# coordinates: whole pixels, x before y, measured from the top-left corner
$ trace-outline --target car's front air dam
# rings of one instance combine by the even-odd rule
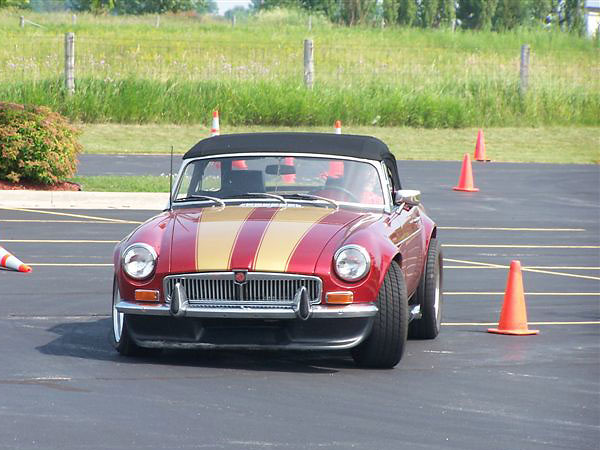
[[[347,318],[330,318],[320,319],[312,317],[308,320],[294,319],[287,320],[253,319],[230,319],[158,316],[129,315],[127,323],[130,334],[137,344],[143,347],[176,348],[211,348],[329,350],[352,348],[364,340],[370,333],[373,322],[373,317]]]

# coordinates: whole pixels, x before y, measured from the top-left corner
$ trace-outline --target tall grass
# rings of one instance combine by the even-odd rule
[[[329,125],[339,118],[348,124],[363,125],[437,127],[493,126],[597,125],[600,114],[600,96],[599,92],[577,91],[534,90],[521,100],[517,83],[499,84],[481,82],[457,83],[449,82],[434,89],[418,89],[405,85],[391,85],[375,82],[344,87],[318,86],[313,90],[308,90],[301,84],[292,82],[208,81],[161,81],[130,78],[116,81],[89,79],[79,80],[74,96],[65,95],[61,79],[0,84],[0,98],[20,103],[45,104],[77,121],[88,122],[151,123],[170,123],[191,124],[207,121],[214,109],[220,110],[222,122],[234,125],[262,124],[267,125]]]
[[[225,21],[185,15],[163,15],[160,28],[155,28],[155,16],[124,17],[79,15],[74,27],[68,14],[30,14],[27,18],[45,27],[18,28],[18,12],[0,12],[0,100],[50,105],[75,120],[88,122],[161,123],[197,123],[206,120],[212,109],[219,108],[226,124],[328,125],[337,118],[353,124],[404,125],[425,127],[506,126],[533,126],[558,124],[597,125],[600,121],[600,53],[597,42],[552,30],[520,30],[504,33],[398,28],[340,27],[314,16],[312,32],[306,31],[307,16],[299,11],[275,11],[266,12],[233,28]],[[76,32],[76,94],[72,97],[64,96],[59,78],[63,70],[63,36],[67,30]],[[302,39],[311,36],[315,42],[316,88],[311,91],[303,88]],[[519,94],[519,48],[524,42],[531,45],[530,92],[522,99]]]

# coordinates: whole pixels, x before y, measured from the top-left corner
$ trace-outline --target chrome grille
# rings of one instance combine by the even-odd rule
[[[164,278],[164,290],[167,303],[169,302],[176,283],[180,283],[185,290],[190,307],[238,307],[247,306],[272,308],[277,307],[288,307],[292,305],[296,294],[301,287],[305,287],[308,293],[312,305],[320,303],[322,287],[321,281],[318,277],[288,274],[253,272],[246,273],[246,282],[241,284],[234,281],[234,272],[219,272],[212,273],[172,275]]]

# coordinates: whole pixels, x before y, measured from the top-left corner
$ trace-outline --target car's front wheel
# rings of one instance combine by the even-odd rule
[[[115,275],[113,283],[112,304],[112,329],[110,333],[110,340],[113,347],[122,355],[129,356],[139,355],[144,350],[135,343],[129,334],[127,327],[127,317],[124,313],[120,313],[116,308],[116,304],[121,300],[116,277]]]
[[[377,302],[379,310],[374,318],[374,323],[371,333],[367,339],[352,350],[352,355],[357,365],[362,367],[381,368],[393,368],[402,358],[407,338],[408,322],[408,300],[404,277],[399,265],[393,261],[390,266],[378,293]]]

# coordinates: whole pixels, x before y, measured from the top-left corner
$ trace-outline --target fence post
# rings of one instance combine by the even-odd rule
[[[72,25],[76,25],[77,21],[77,17],[76,14],[73,14],[72,17]]]
[[[307,88],[312,89],[314,84],[314,47],[312,39],[304,39],[304,81]]]
[[[24,28],[25,24],[25,20],[24,16],[20,16],[19,26],[22,28]]]
[[[155,27],[158,28],[160,27],[160,15],[157,14],[156,16]]]
[[[236,25],[236,18],[235,14],[232,14],[231,23],[233,29]]]
[[[75,56],[74,49],[75,37],[74,33],[70,32],[65,34],[65,87],[69,95],[73,94],[75,90]]]
[[[527,43],[521,46],[520,67],[520,84],[519,88],[521,97],[525,95],[528,89],[529,73],[529,67],[530,47]]]
[[[309,15],[308,20],[308,31],[311,31],[312,29],[312,17],[313,16]]]

